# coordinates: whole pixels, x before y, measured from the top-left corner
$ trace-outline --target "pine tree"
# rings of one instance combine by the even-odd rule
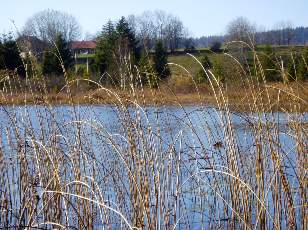
[[[308,49],[307,46],[300,58],[297,70],[297,79],[300,80],[304,80],[308,78]]]
[[[54,67],[55,65],[55,59],[56,61],[54,54],[53,55],[52,51],[45,51],[43,56],[42,67],[42,72],[44,75],[48,75],[54,73],[55,71]]]
[[[304,80],[307,76],[308,71],[307,70],[305,63],[303,60],[300,60],[300,61],[297,68],[297,80]]]
[[[301,59],[303,59],[299,56],[295,54],[294,56],[292,53],[292,55],[288,62],[288,80],[291,81],[299,80],[300,78],[298,70],[299,70],[298,68],[300,67]]]
[[[128,44],[131,49],[134,49],[136,45],[137,42],[136,41],[135,35],[133,31],[130,27],[128,23],[125,18],[126,17],[121,17],[121,18],[117,24],[116,27],[116,31],[118,35],[118,37],[124,40],[127,40]]]
[[[157,77],[154,71],[152,66],[151,61],[148,55],[145,51],[146,50],[142,50],[141,55],[141,57],[139,63],[139,69],[141,80],[142,82],[147,84],[152,88],[157,88],[158,84]]]
[[[137,40],[134,32],[131,27],[130,29],[129,23],[126,21],[125,17],[121,17],[121,18],[117,24],[116,29],[117,34],[118,38],[118,44],[121,46],[122,50],[128,51],[123,54],[125,55],[129,53],[131,54],[133,59],[131,64],[135,65],[134,64],[139,62],[141,51],[140,47],[138,45],[139,42]]]
[[[276,68],[274,61],[274,52],[271,46],[269,45],[268,45],[265,47],[264,54],[261,59],[262,67],[264,71],[265,78],[267,81],[271,81],[278,80],[279,76],[275,70]]]
[[[131,68],[139,63],[140,55],[140,49],[138,46],[138,42],[133,31],[124,17],[122,17],[116,25],[116,28],[114,28],[114,24],[110,21],[104,26],[98,42],[97,44],[95,58],[95,64],[100,72],[101,73],[108,71],[111,75],[116,76],[121,76],[120,83],[125,87],[126,78],[134,68]],[[126,61],[129,56],[130,58],[129,62],[130,66],[129,71],[127,68],[127,63]],[[115,82],[118,79],[114,79]]]
[[[110,19],[103,27],[102,34],[101,32],[101,37],[103,37],[110,41],[114,41],[116,38],[116,32],[112,21]]]
[[[63,74],[65,70],[66,71],[71,68],[73,64],[73,60],[71,52],[69,48],[68,41],[67,43],[61,34],[58,34],[55,43],[55,48],[51,50],[44,53],[42,68],[43,75],[44,74],[48,75],[50,74],[54,74],[58,75]]]
[[[160,41],[159,40],[156,44],[155,48],[154,61],[154,69],[159,79],[164,79],[170,76],[171,74],[169,67],[167,65],[168,62],[167,57],[168,59],[166,49],[163,47],[163,43]]]
[[[19,75],[24,76],[25,76],[25,71],[21,57],[18,48],[17,44],[15,40],[13,40],[13,38],[10,34],[8,35],[4,35],[0,44],[0,69],[4,69],[16,71]]]
[[[224,72],[225,68],[224,64],[225,64],[224,56],[216,55],[213,61],[213,72],[214,76],[218,79],[218,81],[222,83],[226,81]]]
[[[61,34],[59,34],[56,39],[56,42],[55,42],[58,52],[59,52],[58,55],[60,55],[60,56],[62,60],[61,60],[63,64],[65,69],[67,70],[73,66],[73,60],[71,51],[68,43]]]
[[[217,41],[214,41],[211,45],[210,50],[213,52],[217,53],[221,52],[221,44],[222,46],[221,42]]]
[[[197,75],[197,80],[199,83],[204,82],[205,82],[207,78],[206,71],[205,73],[204,68],[207,72],[207,70],[212,68],[212,64],[209,59],[207,55],[204,55],[201,60],[201,65],[202,63],[203,68],[200,69]]]
[[[97,43],[95,55],[95,66],[96,64],[98,70],[101,74],[107,71],[112,71],[112,68],[115,64],[114,56],[115,50],[115,46],[117,37],[116,32],[114,28],[113,23],[109,20],[105,26],[104,26],[98,41]]]

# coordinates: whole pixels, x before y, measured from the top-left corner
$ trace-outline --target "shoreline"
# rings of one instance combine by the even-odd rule
[[[76,91],[69,94],[64,92],[43,94],[38,92],[30,93],[16,93],[14,94],[1,92],[0,97],[0,106],[21,105],[48,105],[52,106],[75,105],[117,105],[121,104],[125,105],[137,103],[143,106],[202,106],[218,108],[216,98],[212,93],[206,92],[200,92],[200,95],[196,92],[184,92],[178,93],[168,92],[165,90],[153,90],[149,89],[143,90],[139,90],[132,92],[109,88],[111,89],[97,90],[92,90],[76,93]],[[275,101],[276,95],[271,93],[270,97],[272,100],[271,104],[267,103],[266,102],[265,94],[258,98],[259,101],[255,102],[244,93],[240,91],[236,91],[232,90],[224,95],[228,108],[232,111],[247,112],[251,111],[253,103],[255,104],[254,110],[269,111],[293,111],[296,105],[299,112],[308,112],[308,104],[304,99],[292,102],[287,96],[285,99],[279,94],[280,98],[279,104]],[[303,96],[305,96],[308,90],[305,90]]]

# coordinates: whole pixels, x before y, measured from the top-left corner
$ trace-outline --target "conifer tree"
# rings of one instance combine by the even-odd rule
[[[207,72],[207,70],[212,68],[212,64],[209,59],[207,55],[203,55],[202,60],[201,58],[201,63],[203,67],[203,68],[200,69],[197,75],[197,80],[199,83],[204,82],[205,82],[207,78],[206,73],[204,70],[204,68]]]
[[[274,52],[271,46],[269,45],[268,44],[265,48],[264,54],[261,59],[262,67],[264,72],[265,78],[267,81],[271,81],[278,80],[279,75],[275,69],[276,69],[275,62],[274,58],[275,58]]]
[[[159,79],[164,79],[170,76],[171,74],[170,70],[167,64],[168,62],[167,58],[168,58],[166,50],[163,45],[162,41],[158,41],[156,44],[155,48],[154,61],[154,69]]]
[[[302,80],[304,72],[304,67],[302,63],[303,61],[301,56],[297,54],[293,54],[292,52],[291,56],[288,61],[288,66],[287,70],[288,74],[288,79],[289,81]]]
[[[119,21],[116,26],[116,30],[118,38],[118,44],[123,51],[124,49],[124,55],[131,54],[133,59],[131,61],[133,62],[130,64],[134,64],[139,62],[141,51],[140,47],[138,47],[138,42],[135,35],[134,31],[130,28],[129,24],[126,20],[125,17],[121,17]]]
[[[104,24],[101,34],[97,43],[95,55],[95,63],[100,73],[102,74],[107,71],[112,71],[112,67],[116,64],[114,62],[115,49],[115,45],[117,37],[114,27],[113,23],[109,20],[105,26]]]
[[[140,75],[142,82],[147,84],[152,88],[157,88],[158,84],[157,77],[153,69],[150,58],[145,50],[142,50],[139,65],[139,69]]]
[[[306,47],[304,51],[303,52],[303,53],[300,58],[297,70],[297,76],[298,74],[297,79],[300,80],[304,80],[308,78],[308,48]]]
[[[3,35],[2,39],[0,41],[0,69],[4,69],[16,71],[19,75],[24,76],[25,76],[25,71],[18,47],[16,42],[10,34],[8,35]]]
[[[60,75],[71,68],[73,63],[73,60],[71,52],[69,48],[68,42],[65,41],[61,34],[58,34],[55,43],[55,48],[51,50],[44,53],[42,68],[42,72],[47,75],[52,74]]]
[[[300,60],[297,68],[297,80],[304,80],[307,76],[308,73],[307,68],[304,61],[302,60]]]
[[[121,86],[125,87],[127,80],[128,76],[131,72],[130,71],[134,70],[133,66],[139,64],[140,54],[140,50],[134,31],[130,28],[129,24],[123,16],[116,25],[116,26],[110,21],[105,25],[97,43],[95,58],[95,63],[101,74],[107,71],[114,77],[119,77],[122,79],[114,79],[115,81],[118,80],[121,82]],[[127,58],[131,58],[128,60]]]

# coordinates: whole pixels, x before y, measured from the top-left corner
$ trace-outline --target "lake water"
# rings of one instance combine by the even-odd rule
[[[175,225],[175,215],[177,222],[176,229],[204,229],[221,227],[226,228],[232,214],[229,188],[226,183],[235,172],[230,171],[229,162],[232,156],[236,156],[237,168],[242,181],[248,184],[254,191],[255,179],[250,176],[255,175],[256,153],[258,135],[268,135],[268,133],[276,133],[274,142],[261,138],[265,159],[265,166],[269,174],[264,175],[266,194],[264,204],[268,210],[268,215],[273,214],[274,210],[270,184],[271,180],[272,166],[268,142],[278,143],[270,148],[276,148],[293,191],[298,190],[298,180],[294,167],[297,161],[295,145],[294,131],[290,126],[291,121],[308,122],[308,114],[287,114],[278,112],[269,114],[228,113],[209,107],[187,106],[182,108],[169,106],[155,107],[131,107],[127,109],[113,106],[84,106],[57,106],[53,107],[37,106],[5,106],[0,108],[0,130],[3,173],[2,184],[11,184],[10,188],[1,189],[0,194],[5,192],[18,193],[19,176],[17,172],[20,168],[20,162],[17,153],[22,149],[26,156],[29,176],[35,178],[44,171],[44,162],[37,159],[38,150],[46,153],[46,161],[61,162],[57,169],[61,172],[61,183],[65,184],[77,180],[74,168],[80,168],[80,180],[89,184],[93,183],[90,178],[95,177],[96,199],[99,190],[102,197],[101,202],[123,213],[129,223],[133,219],[134,205],[131,201],[131,182],[129,170],[137,170],[136,164],[140,163],[148,179],[150,194],[156,194],[159,190],[159,198],[153,197],[149,198],[151,214],[157,216],[159,220],[155,227]],[[110,211],[109,218],[111,229],[118,229],[126,225],[118,215]],[[98,230],[103,227],[99,210],[93,221]],[[20,200],[17,195],[12,201],[12,209],[19,210]],[[76,225],[74,213],[70,211],[69,216],[71,226]],[[41,185],[36,192],[42,197],[44,187],[41,180]],[[252,224],[256,221],[256,210],[252,210],[251,219]],[[256,125],[269,127],[258,134]],[[144,181],[139,179],[135,182],[141,189]],[[37,215],[35,223],[43,220],[43,215]],[[294,193],[294,201],[299,203],[298,194]],[[130,143],[130,138],[134,139],[134,151]],[[298,223],[302,216],[296,212]],[[159,211],[152,208],[159,203]],[[273,223],[269,220],[269,227],[273,228]],[[244,199],[239,193],[239,199]],[[287,228],[284,222],[282,228]]]

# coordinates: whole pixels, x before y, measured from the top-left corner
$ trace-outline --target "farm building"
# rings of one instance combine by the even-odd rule
[[[93,54],[95,53],[96,43],[95,41],[75,41],[71,43],[71,49],[74,56],[76,55],[83,54]]]

